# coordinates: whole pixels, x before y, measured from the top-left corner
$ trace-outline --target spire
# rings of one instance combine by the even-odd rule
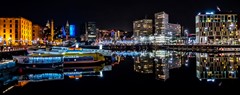
[[[50,24],[49,19],[46,24],[47,27],[50,28]]]
[[[66,24],[67,28],[69,26],[69,22],[67,20]]]
[[[51,41],[54,41],[54,22],[52,18],[51,23],[51,29],[50,27],[51,31]]]

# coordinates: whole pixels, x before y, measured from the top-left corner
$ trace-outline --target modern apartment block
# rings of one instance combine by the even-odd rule
[[[152,25],[153,21],[150,19],[141,19],[143,20],[138,20],[133,22],[133,33],[134,37],[144,36],[148,36],[152,34],[153,34],[153,26]]]
[[[237,14],[231,13],[221,13],[207,12],[205,13],[199,13],[196,17],[196,21],[195,19],[196,25],[196,42],[199,44],[205,44],[224,45],[228,45],[239,44],[240,34],[239,30],[238,32],[237,29],[237,25],[238,19]]]

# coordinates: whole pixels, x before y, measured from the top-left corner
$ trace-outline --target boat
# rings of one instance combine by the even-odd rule
[[[64,67],[73,67],[71,66],[78,67],[93,66],[101,66],[103,63],[104,65],[105,59],[104,55],[100,54],[102,53],[91,53],[81,52],[81,48],[69,48],[69,50],[63,53]]]
[[[15,59],[16,65],[17,65],[21,67],[24,67],[24,69],[42,70],[49,70],[63,67],[63,58],[61,54],[30,54],[32,55],[24,56],[13,56],[14,61]]]

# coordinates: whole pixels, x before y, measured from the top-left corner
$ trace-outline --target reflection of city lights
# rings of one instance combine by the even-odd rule
[[[100,73],[100,77],[103,77],[103,74],[101,70]]]

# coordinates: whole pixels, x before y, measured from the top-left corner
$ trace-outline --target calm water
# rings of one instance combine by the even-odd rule
[[[236,89],[240,86],[239,77],[240,53],[205,53],[183,52],[169,51],[161,50],[148,52],[144,51],[140,52],[116,52],[114,57],[116,60],[110,65],[106,66],[106,69],[100,73],[94,74],[98,76],[93,76],[93,74],[87,74],[84,76],[77,78],[69,78],[70,73],[62,72],[65,70],[55,71],[51,71],[28,72],[24,74],[17,74],[9,73],[0,77],[12,79],[16,78],[29,81],[25,86],[21,87],[15,87],[11,90],[7,92],[7,94],[14,95],[43,95],[68,93],[69,94],[75,94],[88,93],[86,94],[97,93],[101,94],[103,93],[112,94],[112,91],[116,93],[127,94],[132,91],[136,94],[146,92],[150,94],[152,93],[173,92],[178,89],[186,89],[187,92],[192,90],[198,93],[204,93],[220,91],[226,91],[226,89]],[[16,81],[12,81],[14,82],[9,82],[9,85],[16,83]],[[172,88],[172,91],[167,91]],[[186,91],[181,91],[184,93]]]

